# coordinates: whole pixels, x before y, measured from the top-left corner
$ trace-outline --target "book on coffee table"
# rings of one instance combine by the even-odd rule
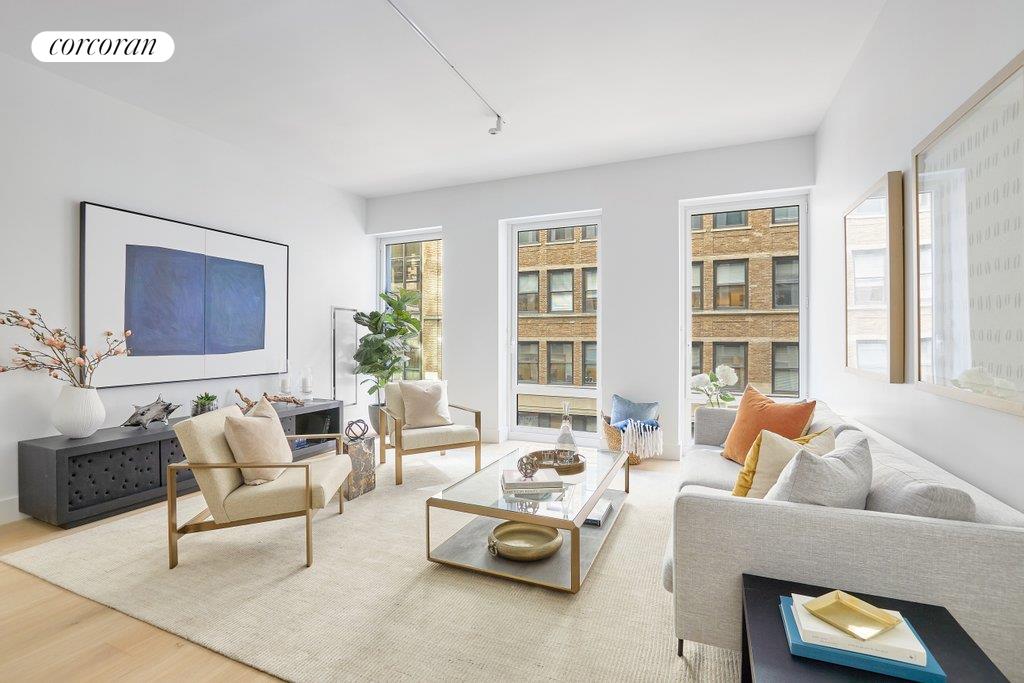
[[[552,469],[540,469],[531,477],[524,477],[518,470],[502,470],[501,484],[504,492],[535,491],[560,491],[563,487],[563,483],[559,474]]]

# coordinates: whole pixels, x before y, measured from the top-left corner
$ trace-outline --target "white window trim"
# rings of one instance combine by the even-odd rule
[[[573,431],[578,445],[589,447],[600,447],[602,430],[602,346],[598,333],[597,346],[598,381],[596,385],[583,386],[565,385],[519,384],[517,357],[518,332],[517,327],[518,246],[517,233],[522,230],[528,230],[578,226],[583,222],[598,225],[598,236],[596,240],[598,251],[597,264],[583,267],[597,267],[598,303],[596,327],[600,332],[601,300],[601,239],[602,233],[601,210],[588,210],[503,220],[499,222],[499,229],[508,229],[504,238],[509,249],[508,258],[508,306],[507,377],[500,389],[507,398],[507,432],[508,439],[554,443],[559,429],[521,426],[517,424],[518,394],[522,393],[535,395],[592,398],[596,400],[597,433]],[[586,313],[591,316],[596,313]]]

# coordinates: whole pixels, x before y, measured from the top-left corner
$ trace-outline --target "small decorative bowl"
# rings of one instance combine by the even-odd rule
[[[554,555],[562,545],[562,537],[557,529],[523,522],[507,521],[496,526],[491,532],[487,541],[488,552],[493,556],[516,561],[537,561]]]

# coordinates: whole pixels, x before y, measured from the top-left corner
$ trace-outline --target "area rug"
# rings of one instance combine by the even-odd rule
[[[430,563],[425,558],[425,499],[452,480],[470,473],[470,458],[455,450],[446,455],[408,458],[403,487],[395,487],[391,464],[379,468],[377,489],[348,503],[342,516],[334,505],[319,513],[314,523],[314,567],[305,568],[302,518],[186,536],[180,543],[180,566],[167,569],[165,510],[160,508],[125,517],[1,558],[8,564],[280,678],[299,681],[352,680],[527,680],[576,681],[667,680],[738,681],[739,657],[735,652],[688,643],[684,658],[676,657],[671,595],[660,584],[660,562],[669,529],[675,476],[670,471],[633,468],[630,496],[579,594],[571,595]],[[433,521],[432,534],[451,533],[470,518],[453,514]],[[199,496],[180,501],[179,519],[187,519],[204,507]]]

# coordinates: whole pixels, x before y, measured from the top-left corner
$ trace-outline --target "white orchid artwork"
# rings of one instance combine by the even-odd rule
[[[712,373],[702,373],[691,377],[690,384],[691,389],[704,394],[708,399],[708,406],[713,407],[721,407],[725,404],[734,402],[737,398],[731,394],[727,387],[735,385],[738,381],[738,376],[735,370],[730,366],[723,364],[716,367]]]

